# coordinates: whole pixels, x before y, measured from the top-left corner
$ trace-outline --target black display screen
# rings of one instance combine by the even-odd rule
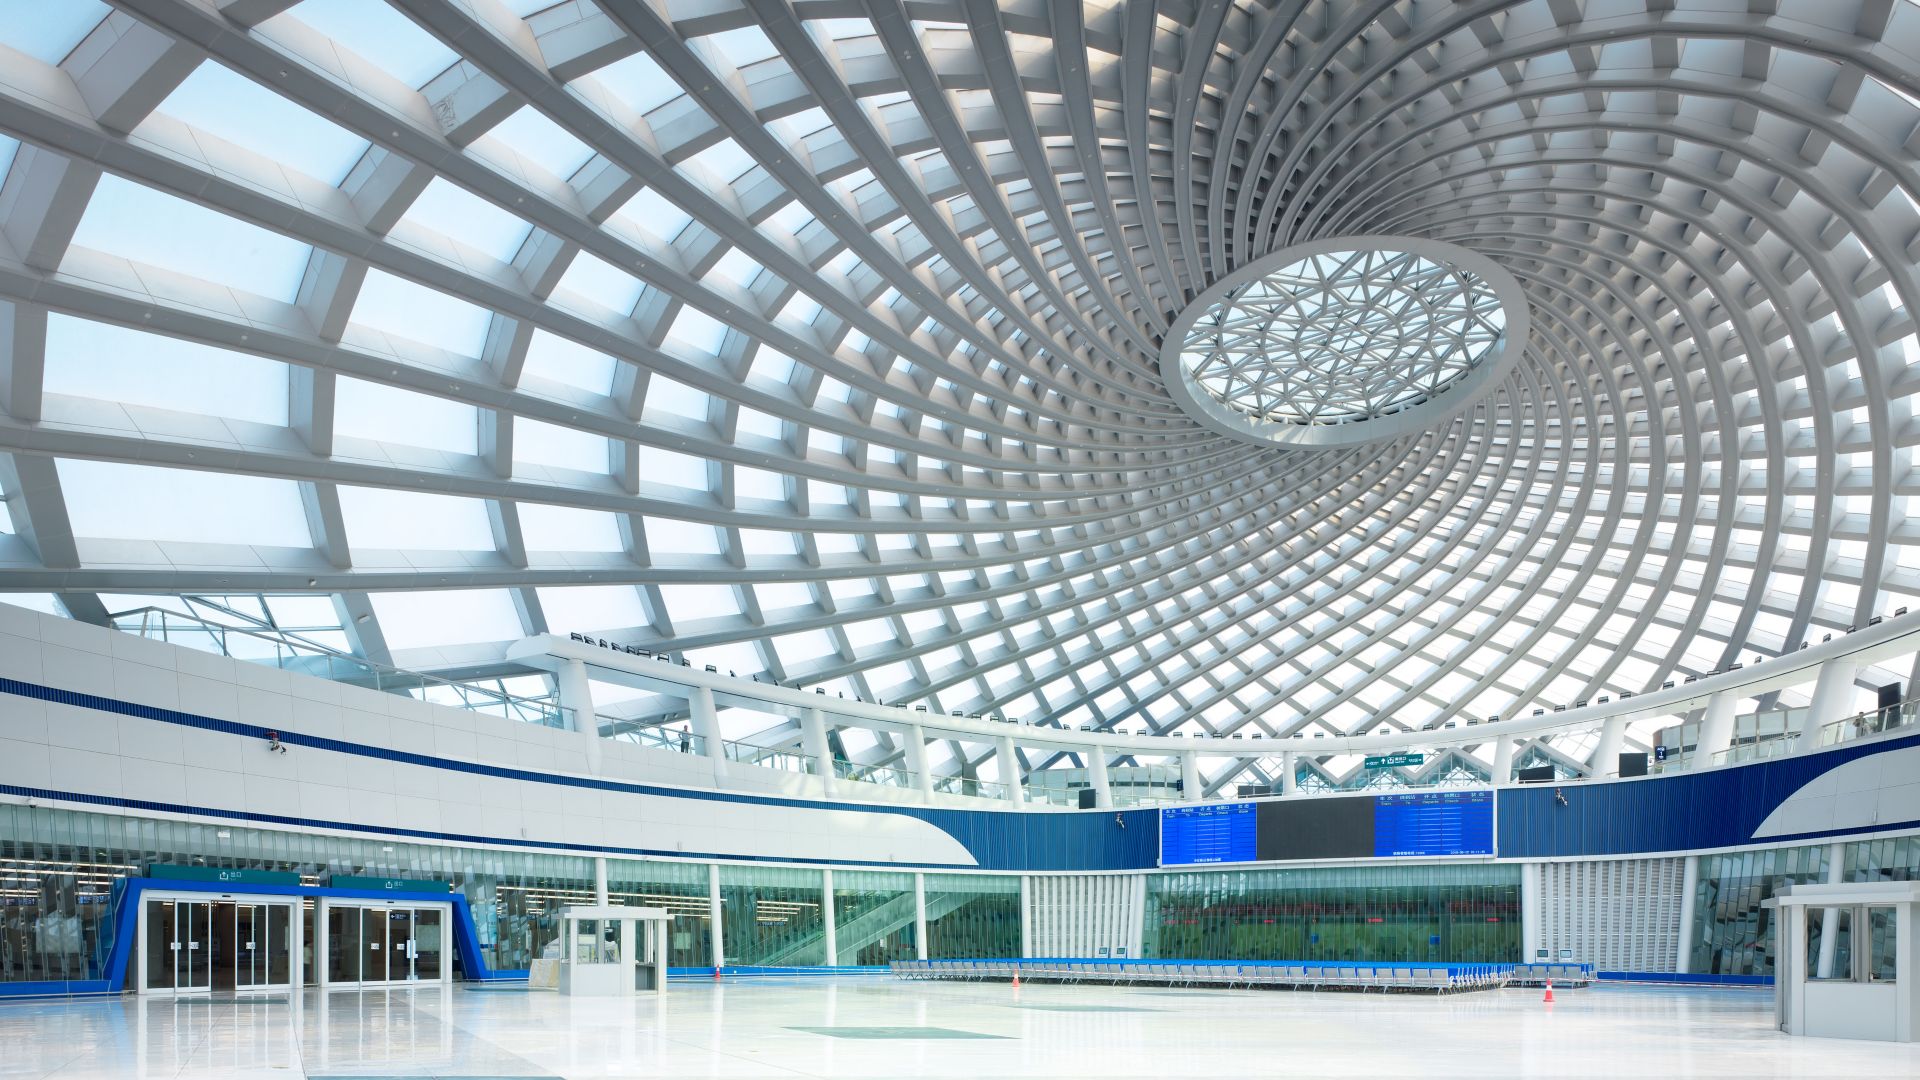
[[[1493,793],[1489,791],[1447,790],[1214,804],[1162,808],[1161,864],[1176,865],[1252,861],[1266,862],[1359,859],[1379,857],[1490,856],[1494,854]],[[1253,826],[1249,837],[1246,823],[1250,816]]]

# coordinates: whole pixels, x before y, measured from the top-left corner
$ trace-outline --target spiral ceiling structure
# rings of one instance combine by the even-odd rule
[[[1631,692],[1779,652],[1920,599],[1920,534],[1911,529],[1920,211],[1920,7],[1906,0],[1395,2],[1034,0],[73,0],[0,25],[0,238],[0,589],[92,622],[181,595],[204,598],[402,667],[513,679],[505,648],[526,633],[579,631],[830,692],[1072,726],[1226,734],[1407,730]],[[1178,316],[1214,284],[1289,246],[1360,235],[1457,244],[1518,280],[1528,321],[1511,370],[1457,416],[1389,439],[1322,449],[1250,443],[1200,425],[1171,395],[1161,349]],[[1536,752],[1578,762],[1595,738],[1566,732]],[[954,743],[937,767],[970,771],[992,748]],[[1248,757],[1209,785],[1267,777],[1270,765]],[[879,762],[896,752],[871,736],[848,753]]]

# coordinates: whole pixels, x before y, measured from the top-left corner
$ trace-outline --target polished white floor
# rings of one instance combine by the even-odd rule
[[[1847,1077],[1920,1075],[1920,1047],[1785,1037],[1771,1029],[1771,995],[1753,991],[1604,988],[1562,992],[1550,1008],[1533,989],[1445,997],[1209,991],[910,982],[865,978],[672,984],[667,999],[579,1000],[523,990],[366,991],[270,998],[164,999],[0,1004],[0,1078],[539,1077],[1108,1077],[1375,1076]],[[795,1029],[924,1027],[993,1038],[852,1038]]]

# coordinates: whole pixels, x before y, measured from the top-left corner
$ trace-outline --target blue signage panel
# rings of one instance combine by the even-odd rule
[[[1220,803],[1161,808],[1161,865],[1184,865],[1254,861],[1257,857],[1256,808],[1254,803]]]
[[[1494,855],[1493,792],[1481,790],[1446,790],[1375,795],[1374,800],[1374,845],[1372,854],[1376,857]]]

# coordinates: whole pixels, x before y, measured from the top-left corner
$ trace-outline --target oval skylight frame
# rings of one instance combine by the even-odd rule
[[[1516,364],[1529,334],[1530,322],[1525,295],[1516,278],[1491,259],[1458,245],[1412,237],[1364,235],[1324,239],[1291,246],[1249,264],[1206,289],[1174,322],[1163,342],[1160,365],[1171,395],[1186,412],[1211,430],[1254,443],[1316,449],[1362,445],[1435,429],[1467,409],[1504,380]],[[1189,360],[1189,336],[1204,318],[1251,286],[1315,256],[1348,254],[1405,254],[1473,279],[1495,299],[1506,324],[1496,339],[1472,360],[1466,371],[1416,400],[1397,402],[1374,413],[1331,420],[1274,419],[1228,405],[1196,378]]]

